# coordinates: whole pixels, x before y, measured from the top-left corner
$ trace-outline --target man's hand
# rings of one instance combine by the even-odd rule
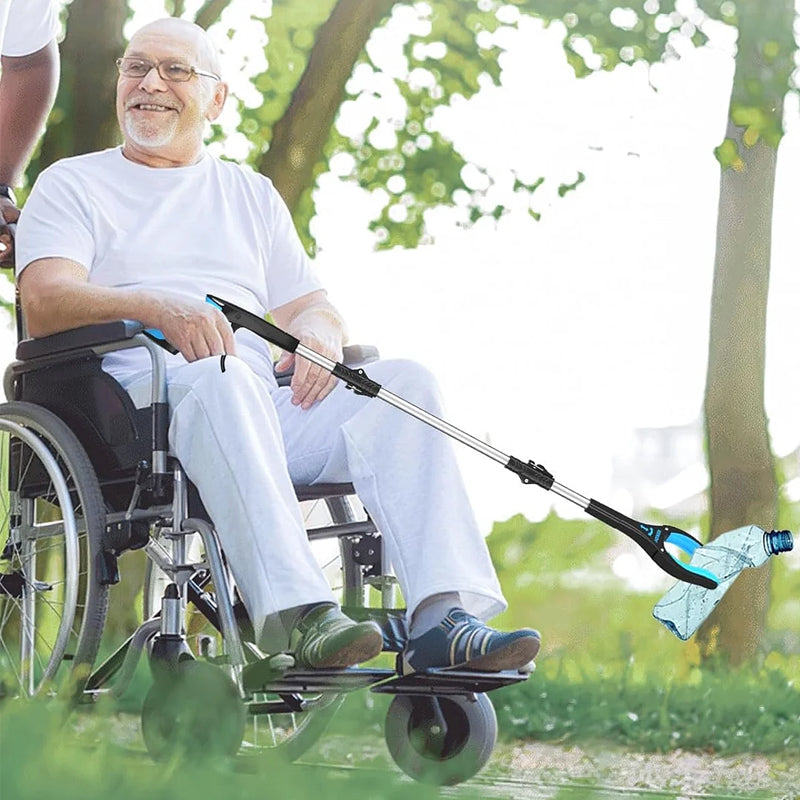
[[[336,323],[333,308],[327,307],[311,306],[296,317],[291,332],[301,343],[318,353],[340,363],[342,357],[343,332],[340,324]],[[284,353],[276,365],[276,372],[288,371],[294,363],[295,371],[290,385],[293,393],[292,403],[307,410],[315,403],[325,398],[334,388],[338,380],[331,373],[319,366],[301,357],[297,358],[292,353]]]
[[[12,264],[14,248],[14,241],[12,232],[9,226],[10,223],[16,223],[19,216],[19,211],[9,198],[0,195],[0,265],[9,266]]]
[[[221,311],[207,303],[188,301],[181,298],[163,297],[158,300],[157,324],[167,341],[180,350],[185,359],[190,362],[212,356],[227,354],[235,355],[235,343],[232,328]]]

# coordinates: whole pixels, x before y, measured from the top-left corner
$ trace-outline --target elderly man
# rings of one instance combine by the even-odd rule
[[[59,58],[55,38],[58,28],[58,14],[55,0],[0,0],[0,52],[2,56],[0,76],[0,261],[9,260],[12,254],[12,240],[5,223],[14,223],[19,216],[13,189],[18,182],[54,100],[58,80]]]
[[[263,650],[290,648],[304,667],[343,667],[367,660],[381,651],[381,632],[373,622],[355,623],[342,614],[311,552],[291,482],[352,482],[383,534],[411,616],[410,639],[404,658],[407,671],[450,666],[488,670],[521,668],[538,653],[539,635],[530,628],[503,634],[480,622],[505,608],[498,583],[446,437],[393,410],[352,393],[323,370],[298,359],[290,387],[277,387],[268,345],[243,328],[234,335],[225,317],[203,299],[210,292],[261,315],[271,312],[277,323],[314,350],[340,361],[345,327],[309,264],[287,210],[269,180],[235,164],[210,157],[203,147],[204,122],[218,118],[227,94],[214,48],[203,30],[182,20],[164,19],[138,30],[118,64],[117,108],[124,146],[61,161],[42,173],[28,201],[19,227],[19,287],[29,330],[35,336],[119,318],[133,318],[161,331],[181,352],[168,358],[169,446],[195,484],[216,527]],[[411,361],[374,363],[370,374],[383,385],[438,415],[441,406],[432,376]],[[146,353],[130,350],[105,357],[104,368],[117,377],[140,406],[150,397]],[[294,356],[283,356],[277,367],[288,369]],[[225,373],[220,370],[220,354],[228,354]]]

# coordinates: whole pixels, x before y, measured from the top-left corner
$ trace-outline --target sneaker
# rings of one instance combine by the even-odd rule
[[[298,667],[313,668],[344,668],[372,659],[382,651],[383,643],[383,634],[378,624],[373,621],[355,622],[342,613],[338,606],[322,605],[311,610],[298,622],[291,636],[291,646]]]
[[[494,630],[460,608],[452,608],[439,625],[419,636],[409,640],[402,655],[403,674],[433,669],[465,669],[492,672],[524,669],[537,655],[540,645],[540,636],[537,631],[527,628],[507,633]]]

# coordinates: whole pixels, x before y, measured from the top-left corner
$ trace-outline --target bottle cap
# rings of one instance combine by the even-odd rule
[[[772,531],[766,534],[766,548],[771,555],[787,552],[793,550],[793,538],[791,532],[787,530],[785,531]]]

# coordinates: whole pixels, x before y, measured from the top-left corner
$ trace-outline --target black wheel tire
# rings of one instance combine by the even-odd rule
[[[73,504],[74,516],[83,520],[78,534],[79,550],[77,607],[64,653],[60,655],[54,652],[45,634],[39,631],[60,621],[58,604],[51,602],[46,592],[42,597],[47,613],[36,619],[37,660],[41,665],[41,671],[54,673],[49,680],[36,679],[33,688],[18,685],[12,689],[7,674],[3,680],[2,694],[34,694],[57,687],[73,698],[80,696],[97,655],[108,606],[108,587],[99,583],[96,564],[101,549],[105,526],[105,506],[96,475],[83,447],[75,435],[61,419],[43,407],[25,402],[0,403],[0,419],[15,423],[36,436],[56,458],[58,467],[69,489]],[[8,542],[10,522],[9,487],[11,481],[10,442],[14,439],[19,443],[19,437],[5,431],[2,444],[4,451],[0,457],[4,483],[0,489],[0,551]],[[3,608],[1,604],[12,602],[10,597],[0,597],[0,650],[8,656],[15,651],[6,643],[6,632],[13,636],[14,609]],[[13,466],[19,473],[32,474],[32,462],[44,474],[51,475],[39,459],[28,449],[25,456],[17,456]],[[42,483],[41,502],[46,503],[55,511],[52,484]],[[46,537],[42,541],[42,548],[53,547]],[[64,573],[63,581],[76,579]],[[11,669],[18,676],[22,673]],[[67,655],[69,660],[60,660]]]
[[[195,762],[232,757],[237,753],[244,735],[245,721],[245,708],[235,685],[220,668],[209,663],[185,659],[179,663],[174,673],[168,678],[162,678],[152,686],[145,699],[142,710],[142,733],[148,751],[154,759],[160,761],[179,756]]]
[[[489,760],[497,739],[497,720],[493,705],[485,693],[469,697],[455,696],[432,697],[405,695],[395,696],[388,710],[385,727],[386,743],[394,761],[406,774],[418,781],[440,785],[452,785],[465,781],[477,773]],[[443,735],[434,713],[433,702],[438,702],[447,730]]]

